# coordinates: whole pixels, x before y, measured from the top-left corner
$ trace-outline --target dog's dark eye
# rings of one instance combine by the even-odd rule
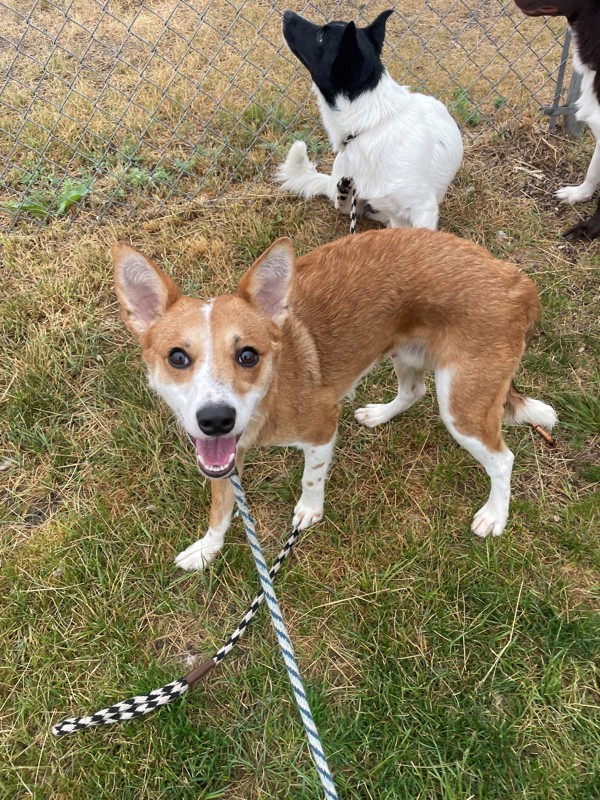
[[[171,366],[177,369],[184,369],[190,366],[192,362],[190,358],[185,351],[179,348],[173,348],[168,355],[168,361]]]
[[[246,347],[239,350],[236,356],[236,359],[239,364],[244,367],[254,367],[259,361],[259,354],[254,348],[250,347]]]

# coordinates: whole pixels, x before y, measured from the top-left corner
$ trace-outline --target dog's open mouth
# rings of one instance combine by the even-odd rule
[[[212,479],[228,477],[235,467],[236,446],[239,436],[219,437],[204,439],[194,438],[198,467],[205,476]]]

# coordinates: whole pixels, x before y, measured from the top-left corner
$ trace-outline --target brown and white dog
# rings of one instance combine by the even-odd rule
[[[220,551],[231,517],[235,498],[228,478],[235,465],[241,470],[245,451],[252,445],[295,445],[305,452],[301,497],[296,506],[292,525],[301,530],[319,521],[323,514],[324,486],[336,436],[340,401],[382,356],[390,356],[400,385],[392,402],[368,405],[355,411],[356,420],[371,428],[406,410],[425,393],[424,370],[433,369],[441,418],[454,438],[483,465],[491,480],[490,498],[476,514],[471,527],[477,536],[499,535],[507,523],[513,455],[502,439],[501,424],[528,422],[550,428],[557,419],[552,407],[517,393],[511,381],[541,312],[535,284],[512,265],[495,259],[481,247],[445,233],[419,229],[385,229],[342,238],[296,259],[290,239],[279,239],[247,270],[236,292],[206,301],[181,295],[173,280],[132,246],[119,242],[113,249],[116,289],[125,323],[141,343],[151,386],[166,402],[195,443],[199,470],[213,481],[209,532],[177,556],[176,563],[184,569],[201,569]]]

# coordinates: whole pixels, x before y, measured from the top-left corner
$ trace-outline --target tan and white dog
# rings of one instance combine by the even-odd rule
[[[172,279],[128,243],[118,243],[113,249],[116,289],[125,323],[140,341],[151,387],[165,400],[195,444],[199,469],[213,481],[208,533],[177,556],[176,563],[184,569],[202,569],[221,549],[235,502],[228,477],[236,464],[241,472],[245,450],[254,445],[294,445],[305,451],[301,496],[295,508],[293,525],[300,530],[319,521],[323,514],[325,481],[336,437],[340,401],[382,356],[390,355],[399,383],[397,396],[389,403],[368,405],[355,411],[356,420],[371,428],[406,410],[425,393],[424,370],[433,369],[441,418],[454,438],[484,467],[492,483],[489,498],[475,516],[471,528],[477,536],[499,535],[507,523],[513,455],[503,441],[500,424],[528,422],[551,428],[557,419],[552,407],[517,393],[511,381],[541,312],[536,285],[513,265],[494,259],[485,249],[449,234],[421,229],[386,229],[343,238],[295,259],[290,239],[278,239],[244,275],[236,292],[206,301],[181,295]]]

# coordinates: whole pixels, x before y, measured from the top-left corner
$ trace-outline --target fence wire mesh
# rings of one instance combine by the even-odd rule
[[[0,226],[9,228],[34,221],[39,225],[56,218],[124,220],[134,214],[152,216],[182,204],[202,205],[226,196],[274,191],[273,172],[294,138],[305,138],[313,155],[324,156],[329,148],[310,89],[309,75],[286,48],[281,33],[282,14],[289,4],[263,0],[161,0],[157,2],[81,0],[0,0]],[[509,126],[532,121],[553,98],[565,27],[564,20],[527,20],[509,0],[403,0],[388,21],[384,60],[395,80],[439,97],[448,104],[461,127],[467,146],[485,136],[499,135]],[[366,24],[391,4],[375,0],[359,3],[327,1],[301,3],[292,9],[318,23],[340,18]]]

